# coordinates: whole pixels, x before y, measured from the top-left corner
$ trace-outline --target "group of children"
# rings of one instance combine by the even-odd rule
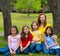
[[[9,30],[10,35],[8,37],[8,45],[5,46],[7,47],[1,48],[0,49],[0,54],[4,54],[5,56],[9,56],[11,54],[19,54],[23,53],[24,54],[33,53],[38,52],[36,53],[40,52],[44,52],[46,54],[58,54],[56,55],[60,56],[60,47],[57,42],[57,37],[53,34],[53,30],[51,26],[50,25],[46,23],[46,15],[43,13],[41,13],[38,18],[38,22],[32,22],[31,27],[31,31],[27,25],[24,25],[22,28],[22,30],[20,34],[19,33],[19,32],[16,26],[12,26]]]

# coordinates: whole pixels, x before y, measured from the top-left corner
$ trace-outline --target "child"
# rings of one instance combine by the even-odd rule
[[[56,55],[60,56],[60,47],[57,42],[56,37],[55,35],[54,37],[53,30],[49,25],[46,29],[44,37],[45,39],[45,46],[43,47],[44,49],[42,50],[46,51],[51,54],[58,54]],[[45,51],[45,53],[46,53],[46,52]]]
[[[33,39],[31,44],[30,49],[32,52],[33,54],[33,52],[37,51],[38,52],[42,51],[42,47],[41,40],[41,33],[38,29],[38,25],[37,22],[32,22],[31,27],[32,28],[31,32],[33,36]],[[34,51],[34,50],[35,50],[36,51]]]
[[[28,54],[29,52],[30,47],[29,49],[29,47],[33,37],[29,30],[29,27],[26,25],[24,25],[22,29],[21,36],[21,42],[20,47],[21,53]]]
[[[9,56],[9,54],[19,54],[20,52],[19,46],[20,42],[20,37],[22,37],[18,34],[18,30],[16,26],[12,26],[9,31],[10,35],[8,37],[8,45],[4,48],[0,48],[0,53],[5,54],[5,56]]]

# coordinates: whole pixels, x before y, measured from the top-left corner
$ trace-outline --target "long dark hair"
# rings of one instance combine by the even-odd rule
[[[44,28],[47,23],[46,21],[46,17],[45,13],[40,13],[39,17],[38,15],[38,19],[37,23],[38,21],[38,26],[42,25],[41,24],[41,22],[40,18],[43,14],[45,17]]]
[[[33,21],[31,25],[31,30],[34,31],[33,26],[34,23],[36,23],[37,27],[37,31],[38,29],[38,23],[34,21]]]
[[[16,34],[20,33],[19,32],[17,26],[11,26],[9,30],[9,35],[11,35],[11,29],[14,28],[16,29]]]
[[[25,24],[22,28],[21,37],[21,39],[25,39],[25,36],[24,29],[26,26],[29,30],[29,27],[26,25]],[[30,34],[30,30],[28,33],[28,38]]]
[[[51,32],[50,36],[54,35],[53,34],[53,30],[51,26],[48,26],[45,31],[45,35],[48,36],[47,32],[46,32],[48,28],[52,31]]]

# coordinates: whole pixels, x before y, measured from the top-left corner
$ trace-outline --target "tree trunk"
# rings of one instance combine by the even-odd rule
[[[49,6],[51,10],[53,17],[53,25],[54,33],[58,35],[59,37],[60,35],[60,0],[54,0],[50,1],[52,0],[47,0]]]
[[[9,34],[8,30],[10,30],[8,29],[12,26],[11,22],[10,9],[10,0],[0,0],[1,4],[2,4],[1,8],[2,8],[3,20],[4,24],[3,22],[4,26],[4,35],[5,39],[4,37],[5,40]]]
[[[28,17],[30,14],[30,9],[28,9]]]

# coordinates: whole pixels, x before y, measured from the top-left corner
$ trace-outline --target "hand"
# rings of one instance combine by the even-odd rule
[[[23,47],[20,48],[21,52],[23,52]]]
[[[26,48],[25,46],[23,49],[23,52]]]
[[[13,54],[16,54],[16,51],[13,51]]]
[[[49,50],[50,46],[46,46],[46,49]]]
[[[14,51],[10,50],[10,53],[13,54],[13,52]]]

